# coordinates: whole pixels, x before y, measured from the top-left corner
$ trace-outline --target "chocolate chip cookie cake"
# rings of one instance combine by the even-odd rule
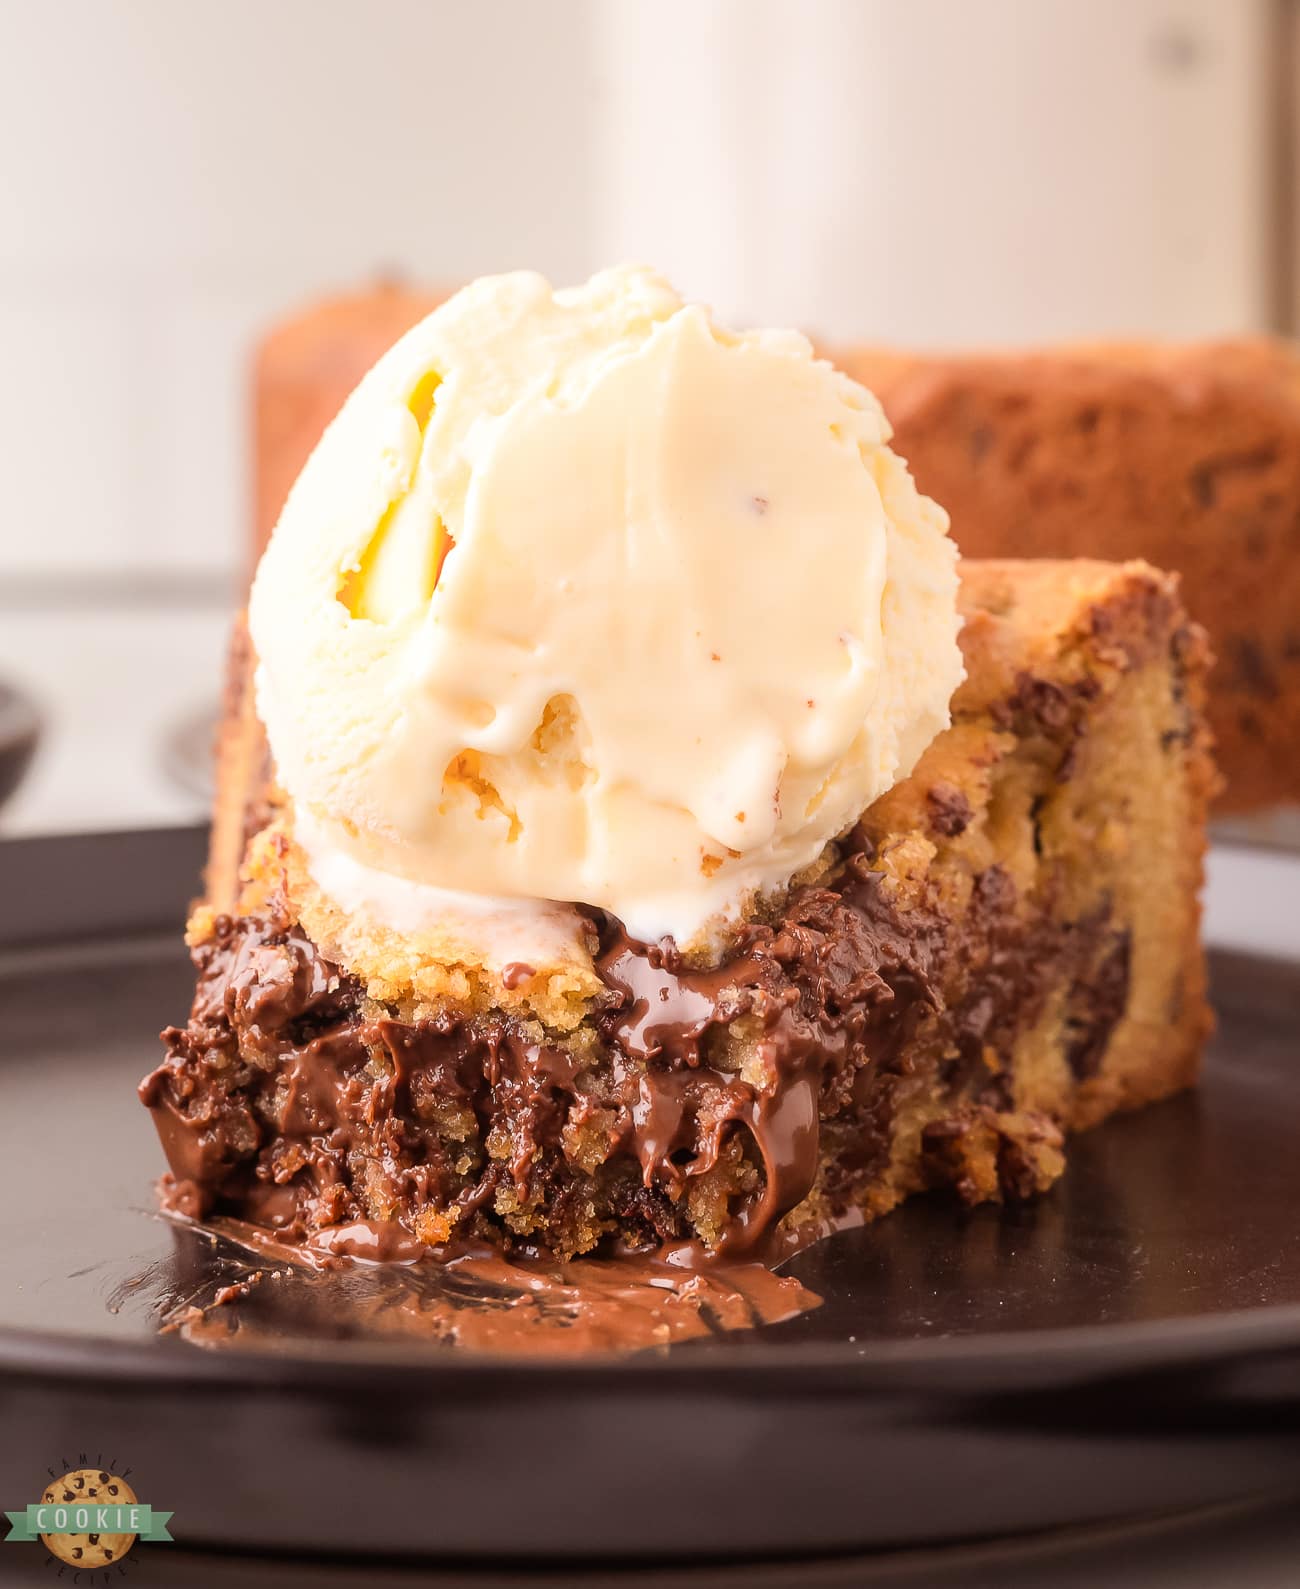
[[[1206,648],[1170,577],[1140,562],[957,562],[942,512],[915,491],[873,399],[789,334],[724,332],[646,271],[615,271],[566,294],[523,274],[476,283],[415,328],[357,389],[290,494],[233,651],[207,889],[187,929],[199,981],[188,1022],[165,1032],[166,1058],[141,1086],[170,1163],[167,1200],[192,1216],[226,1215],[336,1252],[451,1251],[464,1241],[561,1256],[686,1242],[702,1253],[777,1252],[785,1240],[882,1214],[916,1191],[951,1187],[967,1203],[1042,1192],[1063,1172],[1068,1134],[1191,1084],[1209,1023],[1197,922],[1205,817],[1214,782],[1203,715]]]

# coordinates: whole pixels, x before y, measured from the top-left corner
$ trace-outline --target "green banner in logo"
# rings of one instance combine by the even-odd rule
[[[31,1542],[42,1534],[134,1534],[144,1541],[171,1542],[172,1537],[166,1528],[174,1512],[156,1510],[147,1504],[139,1503],[103,1505],[77,1502],[29,1504],[23,1511],[8,1511],[4,1514],[11,1526],[5,1542]]]

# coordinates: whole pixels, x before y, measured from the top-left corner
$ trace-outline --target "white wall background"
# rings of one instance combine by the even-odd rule
[[[1269,308],[1268,64],[1274,0],[474,0],[0,0],[0,574],[172,570],[219,577],[236,566],[247,506],[245,368],[257,330],[303,297],[393,268],[436,281],[527,263],[563,279],[627,255],[663,263],[685,288],[741,315],[905,341],[958,343],[1128,330],[1184,334],[1260,325]]]
[[[1016,342],[1121,331],[1178,336],[1262,325],[1269,311],[1271,86],[1282,8],[1270,0],[723,0],[662,0],[650,6],[618,0],[598,10],[599,56],[609,71],[598,218],[605,252],[653,256],[701,294],[723,295],[741,315],[920,345]]]
[[[220,572],[235,566],[247,506],[245,373],[251,340],[273,317],[310,295],[395,269],[451,279],[528,262],[564,278],[582,273],[589,257],[591,71],[586,4],[368,0],[0,0],[0,430],[5,511],[0,529],[0,570],[178,568]]]

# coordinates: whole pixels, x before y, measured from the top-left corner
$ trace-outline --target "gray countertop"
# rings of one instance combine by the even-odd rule
[[[0,676],[35,697],[43,719],[42,738],[27,778],[0,817],[0,836],[140,827],[191,821],[206,814],[203,796],[184,787],[167,764],[168,739],[206,713],[211,718],[219,698],[230,615],[225,606],[211,601],[188,604],[151,602],[0,610]]]

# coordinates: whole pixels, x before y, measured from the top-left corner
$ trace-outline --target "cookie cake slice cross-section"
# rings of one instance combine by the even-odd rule
[[[449,1251],[465,1241],[560,1255],[688,1241],[703,1251],[777,1251],[785,1237],[883,1213],[916,1190],[952,1186],[968,1202],[1040,1192],[1062,1172],[1067,1133],[1189,1085],[1209,1026],[1197,907],[1211,769],[1202,712],[1206,649],[1170,578],[1141,563],[965,563],[958,579],[942,513],[915,492],[871,398],[786,335],[722,333],[646,272],[613,272],[565,295],[528,276],[477,284],[414,330],[361,386],[291,494],[233,655],[207,893],[188,926],[199,981],[188,1024],[165,1032],[166,1059],[142,1085],[170,1163],[167,1199],[192,1216],[222,1214],[339,1251]]]

